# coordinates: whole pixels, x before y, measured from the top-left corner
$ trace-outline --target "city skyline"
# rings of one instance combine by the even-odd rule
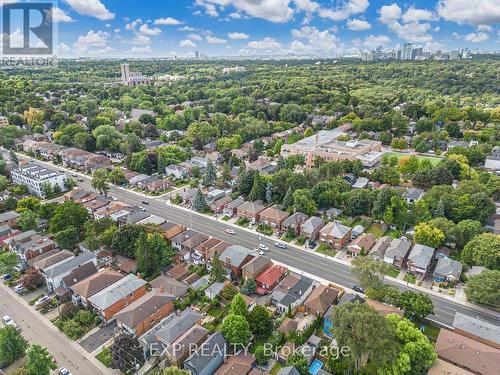
[[[316,56],[339,56],[374,50],[379,46],[386,50],[402,48],[403,44],[408,42],[427,51],[463,49],[497,51],[499,41],[500,5],[493,0],[474,0],[466,2],[461,0],[424,0],[419,2],[351,0],[340,1],[320,0],[190,0],[167,1],[148,0],[148,7],[136,0],[121,2],[114,0],[62,0],[57,3],[53,16],[58,25],[59,36],[58,55],[65,57],[78,56],[123,57],[195,57],[196,53],[209,57],[228,56],[287,55]],[[16,0],[0,0],[0,5],[20,1]],[[11,30],[11,34],[14,39],[18,30]]]

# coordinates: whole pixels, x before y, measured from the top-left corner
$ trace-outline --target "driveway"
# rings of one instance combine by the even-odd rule
[[[114,335],[114,331],[116,327],[116,321],[115,321],[101,328],[100,328],[95,332],[91,334],[85,338],[81,341],[79,343],[87,352],[91,353],[103,345],[111,339],[112,339]]]

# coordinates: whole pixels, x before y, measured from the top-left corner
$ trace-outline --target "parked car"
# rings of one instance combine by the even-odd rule
[[[19,284],[15,286],[14,291],[19,294],[22,294],[26,289],[23,284]]]
[[[310,249],[314,249],[316,246],[316,242],[312,241],[309,241],[308,246]]]
[[[148,201],[144,200],[143,199],[142,203],[147,205],[150,203]]]
[[[35,302],[34,306],[37,307],[49,302],[50,301],[50,297],[46,295],[40,298]]]
[[[259,244],[259,247],[258,248],[263,251],[269,251],[269,247],[263,244]]]
[[[353,290],[360,293],[364,294],[365,293],[364,289],[360,286],[356,284],[355,283],[352,287]]]
[[[277,247],[282,249],[286,249],[287,247],[288,246],[284,243],[280,242],[276,242],[275,245]]]
[[[264,255],[264,251],[260,250],[258,249],[260,248],[257,248],[254,250],[256,254],[260,255]]]
[[[3,281],[7,281],[12,279],[12,275],[10,274],[4,274],[3,276],[2,274],[2,279]]]
[[[83,178],[77,178],[77,181],[82,182],[84,181]]]
[[[61,367],[58,372],[58,374],[63,375],[72,375],[72,373],[67,369],[63,367]]]
[[[17,330],[19,330],[19,328],[17,324],[15,322],[10,316],[6,315],[2,317],[2,319],[3,323],[7,326],[10,326],[16,329]]]
[[[236,233],[233,229],[228,229],[227,228],[226,233],[233,235],[237,234]]]

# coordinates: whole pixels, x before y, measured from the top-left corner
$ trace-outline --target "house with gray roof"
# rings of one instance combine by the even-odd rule
[[[404,198],[405,198],[408,204],[414,203],[415,202],[422,198],[424,194],[424,190],[419,188],[409,188],[405,194],[404,193]]]
[[[154,335],[154,339],[151,342],[157,341],[166,347],[173,343],[178,338],[201,320],[202,316],[189,308],[187,308],[179,314],[172,314],[170,319],[154,328],[154,332],[150,332]],[[148,336],[151,333],[147,333]]]
[[[204,290],[204,292],[205,296],[211,300],[212,300],[218,296],[222,291],[225,285],[224,283],[216,282],[215,282]]]
[[[377,241],[370,251],[368,255],[373,258],[379,260],[383,260],[385,255],[386,251],[390,245],[392,240],[392,238],[388,236],[381,236]]]
[[[500,327],[485,321],[457,312],[454,315],[453,326],[454,332],[481,342],[481,343],[500,349]]]
[[[350,227],[344,225],[338,222],[330,222],[320,229],[319,235],[319,240],[323,243],[332,248],[339,250],[343,249],[347,244],[351,238],[352,231]]]
[[[75,257],[68,258],[58,263],[52,265],[42,270],[41,270],[45,280],[49,293],[54,291],[56,289],[63,286],[63,278],[71,274],[72,271],[78,268],[83,266],[88,263],[92,263],[97,267],[97,259],[95,254],[91,253],[82,253]]]
[[[226,204],[223,210],[223,214],[226,216],[233,217],[236,212],[237,207],[238,207],[245,202],[244,201],[243,197],[239,197]]]
[[[213,375],[215,372],[224,362],[226,355],[227,342],[219,331],[212,335],[200,346],[198,350],[188,357],[183,366],[185,370],[190,371],[192,375]],[[210,352],[210,355],[205,354]]]
[[[150,284],[153,288],[157,288],[161,291],[173,296],[176,299],[181,297],[187,293],[188,287],[187,285],[167,275],[161,274],[150,282]]]
[[[300,231],[301,231],[301,235],[308,239],[312,241],[315,241],[318,237],[320,231],[323,226],[325,225],[323,220],[321,218],[314,216],[313,216],[308,219],[302,223]]]
[[[276,306],[279,313],[286,313],[289,309],[293,310],[304,303],[304,302],[313,289],[313,280],[309,278],[297,274],[291,273],[282,280],[271,294],[271,302]]]
[[[403,266],[411,246],[411,242],[401,239],[393,239],[388,247],[385,252],[383,260],[387,263],[395,266],[399,268]]]
[[[10,227],[14,227],[16,224],[17,219],[20,217],[20,214],[14,211],[9,211],[0,214],[0,224],[6,224],[10,226]]]
[[[289,216],[284,220],[283,221],[281,225],[283,231],[287,231],[289,229],[293,229],[293,230],[296,235],[300,235],[301,227],[302,224],[307,220],[308,220],[309,216],[301,212],[295,212]]]
[[[142,210],[138,208],[134,210],[123,216],[118,219],[118,222],[119,226],[125,225],[128,224],[135,224],[147,218],[151,215],[145,211]]]
[[[253,258],[252,250],[242,246],[238,245],[231,245],[224,250],[220,255],[219,258],[223,265],[231,271],[233,277],[237,278],[241,277],[242,273],[242,267]]]
[[[292,366],[287,366],[289,367],[284,367],[279,370],[276,375],[300,375],[300,373],[296,368]]]
[[[242,274],[243,280],[254,279],[268,268],[273,265],[272,261],[268,258],[264,256],[256,256],[248,262],[242,267]]]
[[[188,229],[175,236],[171,239],[171,244],[173,248],[179,250],[179,252],[182,248],[182,244],[186,241],[194,237],[198,237],[201,233],[197,231],[190,229]]]
[[[407,268],[409,272],[415,274],[419,274],[425,276],[429,270],[429,268],[435,249],[431,247],[425,245],[419,244],[415,244],[410,253],[408,257],[407,264]]]
[[[457,282],[460,278],[463,266],[460,262],[445,256],[440,257],[437,263],[433,274],[435,281],[439,282],[443,282],[447,281],[452,283]]]

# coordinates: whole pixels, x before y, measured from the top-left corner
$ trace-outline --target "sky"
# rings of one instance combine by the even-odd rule
[[[58,30],[58,54],[62,56],[96,56],[151,57],[194,56],[195,51],[211,56],[285,55],[290,54],[320,56],[335,56],[373,49],[380,45],[385,49],[392,49],[408,41],[427,50],[448,50],[458,48],[500,50],[500,0],[420,0],[416,1],[374,0],[59,0],[52,14]],[[19,2],[23,0],[0,0],[0,4]]]

